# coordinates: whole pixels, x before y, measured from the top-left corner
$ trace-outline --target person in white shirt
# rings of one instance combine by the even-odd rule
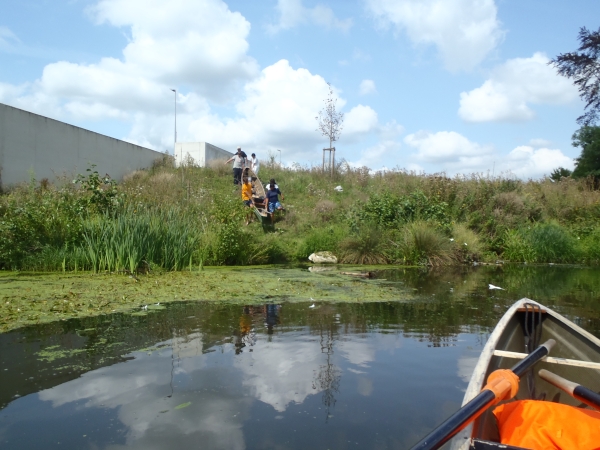
[[[260,165],[255,153],[252,153],[250,161],[251,163],[251,168],[253,172],[257,175],[258,175]]]
[[[233,160],[233,181],[235,185],[242,185],[241,179],[242,175],[242,171],[246,164],[246,154],[240,149],[242,148],[238,146],[236,154],[235,154],[223,164],[227,164]]]

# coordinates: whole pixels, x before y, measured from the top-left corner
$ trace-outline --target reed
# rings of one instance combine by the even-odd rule
[[[86,253],[88,262],[94,272],[102,271],[135,273],[151,264],[166,270],[181,270],[194,261],[194,255],[199,252],[200,237],[201,231],[192,219],[177,209],[172,208],[167,210],[154,210],[139,212],[128,210],[116,217],[106,215],[84,222],[83,233],[84,243],[82,247]]]

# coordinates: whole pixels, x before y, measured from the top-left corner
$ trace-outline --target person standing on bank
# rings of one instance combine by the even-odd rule
[[[260,165],[255,153],[252,153],[250,160],[251,164],[251,168],[253,172],[257,175],[258,175]]]
[[[281,195],[282,200],[284,200],[284,196],[276,185],[274,179],[271,179],[269,185],[269,189],[266,194],[266,198],[268,207],[268,211],[271,215],[271,220],[274,225],[274,215],[277,210],[283,210],[283,207],[279,201],[278,195]]]
[[[242,171],[245,166],[246,160],[246,154],[240,149],[242,148],[238,146],[236,154],[229,159],[223,164],[227,164],[233,160],[233,172],[234,184],[237,185],[241,184]]]

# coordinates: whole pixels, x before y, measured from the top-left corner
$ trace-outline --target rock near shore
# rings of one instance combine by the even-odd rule
[[[323,251],[321,252],[316,252],[311,254],[308,258],[311,261],[316,264],[337,264],[338,261],[336,256],[332,253],[328,251]]]

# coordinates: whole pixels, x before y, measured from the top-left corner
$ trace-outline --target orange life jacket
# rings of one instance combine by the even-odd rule
[[[600,412],[552,402],[529,400],[523,400],[506,403],[495,408],[493,412],[497,420],[502,444],[505,444],[538,450],[600,450]]]

